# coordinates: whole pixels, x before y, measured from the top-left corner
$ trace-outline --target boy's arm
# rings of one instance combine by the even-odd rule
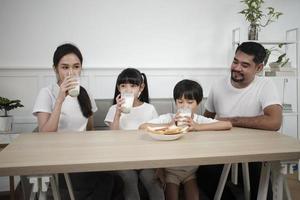
[[[195,122],[190,126],[189,131],[213,131],[224,130],[228,130],[232,128],[232,123],[229,121],[216,121],[218,122],[206,123],[202,123],[200,124]]]

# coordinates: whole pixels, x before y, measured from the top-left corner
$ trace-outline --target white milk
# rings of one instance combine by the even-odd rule
[[[79,95],[80,91],[80,77],[79,76],[75,76],[71,78],[77,79],[76,80],[78,84],[73,88],[68,91],[69,95],[72,97],[77,97]]]
[[[125,113],[130,113],[131,109],[133,105],[134,98],[134,94],[132,93],[122,93],[121,95],[123,99],[124,97],[124,102],[122,106],[122,112]]]
[[[184,117],[191,117],[192,113],[191,109],[189,108],[179,108],[177,112],[178,112],[180,117],[179,121],[177,121],[177,126],[186,126],[186,122],[183,121],[187,119]]]

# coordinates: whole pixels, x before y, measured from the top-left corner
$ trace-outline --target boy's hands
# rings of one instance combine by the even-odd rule
[[[177,112],[174,118],[174,121],[177,126],[178,126],[178,122],[181,122],[179,123],[185,126],[186,126],[190,127],[188,129],[188,131],[192,131],[196,130],[196,126],[199,125],[195,122],[194,122],[193,118],[189,116],[180,116],[179,112],[178,114]]]

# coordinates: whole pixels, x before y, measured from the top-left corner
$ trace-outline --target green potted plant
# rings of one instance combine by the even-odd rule
[[[8,111],[15,109],[19,107],[24,107],[20,102],[22,101],[18,100],[10,100],[6,98],[2,97],[0,97],[0,110],[4,111],[4,115],[2,116],[0,116],[0,131],[3,132],[10,132],[12,129],[13,117],[9,115],[8,116]]]
[[[268,12],[264,13],[261,8],[264,3],[264,0],[242,0],[241,3],[245,4],[246,8],[239,12],[239,13],[244,15],[246,19],[250,24],[248,32],[248,39],[251,40],[257,40],[258,38],[258,31],[259,31],[261,27],[265,27],[279,18],[279,16],[283,14],[283,13],[275,11],[276,10],[272,7],[266,7],[267,11]]]
[[[284,44],[282,43],[281,43],[277,46],[275,46],[268,49],[266,49],[267,54],[265,59],[264,61],[264,65],[266,65],[270,56],[272,53],[277,55],[277,60],[274,62],[270,62],[269,65],[272,70],[279,70],[279,68],[284,67],[288,64],[289,60],[286,53],[284,53],[281,49]]]

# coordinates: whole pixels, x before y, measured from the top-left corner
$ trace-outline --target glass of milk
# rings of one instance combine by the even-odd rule
[[[134,95],[133,93],[124,92],[120,94],[122,95],[120,96],[124,99],[124,103],[122,105],[122,112],[125,113],[130,113],[131,109],[133,106],[134,99]]]
[[[186,117],[190,117],[192,116],[192,112],[191,108],[187,107],[182,107],[184,108],[178,108],[177,113],[179,113],[180,118],[179,119],[177,122],[177,126],[178,126],[182,127],[187,125],[185,121],[183,120],[186,120]]]
[[[72,97],[77,97],[79,95],[80,91],[80,79],[79,75],[74,74],[73,75],[70,71],[69,76],[73,77],[71,78],[77,82],[76,86],[68,91],[68,94]]]

